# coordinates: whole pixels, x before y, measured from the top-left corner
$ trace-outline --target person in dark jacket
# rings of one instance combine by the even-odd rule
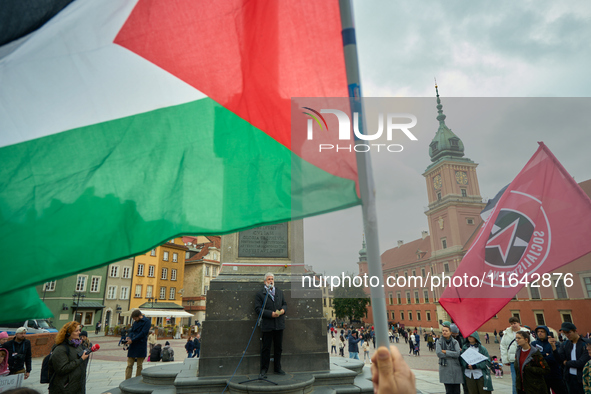
[[[352,332],[348,339],[348,344],[349,358],[355,359],[359,359],[358,353],[359,353],[358,343],[363,340],[361,339],[363,338],[357,338],[357,331],[352,331]]]
[[[194,356],[194,347],[193,338],[190,336],[189,336],[185,345],[185,348],[188,355],[188,358],[193,358]]]
[[[544,375],[544,377],[547,386],[553,390],[555,394],[567,394],[566,386],[565,386],[562,375],[562,370],[561,365],[554,355],[552,347],[549,341],[550,336],[553,336],[547,326],[541,325],[535,328],[537,339],[531,343],[531,346],[537,348],[549,366],[550,372]]]
[[[258,317],[262,312],[262,321],[261,325],[262,337],[262,342],[260,373],[260,377],[265,378],[268,370],[270,361],[270,351],[272,342],[274,347],[274,370],[276,374],[285,375],[285,372],[281,368],[282,341],[285,324],[285,312],[287,305],[282,291],[274,286],[274,274],[269,272],[265,274],[264,287],[256,294],[255,305],[255,311]]]
[[[199,334],[197,334],[193,341],[194,345],[194,353],[193,357],[195,358],[195,357],[199,358],[200,356],[201,339],[201,335]]]
[[[85,352],[80,338],[81,326],[78,322],[73,321],[65,324],[56,336],[50,359],[49,368],[49,373],[52,377],[49,386],[49,394],[84,394],[86,381],[86,369],[89,353]]]
[[[150,362],[158,362],[161,360],[162,346],[161,344],[156,344],[150,351]]]
[[[582,377],[585,364],[591,359],[586,349],[586,344],[577,332],[576,326],[572,323],[564,322],[561,327],[561,330],[568,340],[563,343],[560,347],[556,345],[555,339],[551,338],[550,342],[555,357],[562,365],[564,380],[569,394],[583,394],[584,390]],[[574,348],[576,357],[572,357],[573,348]]]
[[[131,315],[134,322],[128,333],[127,338],[126,337],[128,347],[126,375],[126,380],[131,378],[134,362],[137,362],[136,376],[141,376],[141,373],[144,360],[147,356],[147,339],[151,324],[149,319],[142,315],[140,310],[134,310]]]
[[[16,330],[15,337],[11,340],[4,343],[2,347],[8,350],[9,354],[9,363],[10,375],[19,374],[24,374],[24,379],[28,379],[32,368],[31,363],[32,354],[31,351],[31,344],[29,340],[25,338],[27,331],[25,327],[21,327]]]
[[[514,364],[515,373],[515,386],[518,393],[531,394],[536,394],[547,393],[548,391],[543,375],[550,373],[550,369],[544,358],[537,348],[530,345],[530,335],[529,331],[518,331],[515,335],[515,340],[518,346],[516,352]]]

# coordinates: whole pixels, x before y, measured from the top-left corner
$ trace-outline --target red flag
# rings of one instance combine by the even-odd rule
[[[502,195],[452,278],[452,283],[460,284],[458,277],[462,278],[462,286],[449,285],[440,298],[441,304],[458,326],[464,336],[468,336],[502,309],[518,292],[525,284],[539,278],[537,285],[543,285],[543,275],[575,260],[591,251],[588,235],[591,231],[591,200],[545,145],[540,141],[540,147]],[[552,275],[550,279],[552,287],[558,276]]]

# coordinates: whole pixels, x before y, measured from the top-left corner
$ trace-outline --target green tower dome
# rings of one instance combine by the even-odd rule
[[[359,252],[359,261],[367,261],[367,256],[366,245],[365,240],[363,235],[363,239],[362,248]]]
[[[439,121],[439,127],[432,141],[429,146],[429,154],[433,163],[443,158],[460,158],[464,156],[464,146],[462,141],[445,124],[446,115],[443,114],[441,101],[439,96],[437,84],[435,86],[436,90],[438,115],[436,119]]]

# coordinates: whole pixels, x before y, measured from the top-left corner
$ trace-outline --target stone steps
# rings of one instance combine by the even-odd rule
[[[239,384],[247,379],[257,379],[257,375],[236,375],[228,385],[229,376],[224,376],[207,378],[197,377],[198,359],[187,359],[181,364],[160,365],[144,369],[141,377],[136,377],[122,382],[117,389],[109,390],[110,394],[177,394],[200,393],[221,393],[228,383],[227,394],[268,394],[272,393],[291,394],[337,394],[360,393],[373,393],[370,369],[362,362],[358,360],[340,358],[332,360],[329,372],[306,372],[289,373],[285,375],[268,374],[269,380],[279,384],[275,385],[264,381],[257,381]]]

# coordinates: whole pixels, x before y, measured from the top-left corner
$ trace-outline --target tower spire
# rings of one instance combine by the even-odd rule
[[[440,125],[445,125],[445,122],[446,116],[443,112],[442,107],[443,109],[438,91],[438,86],[435,78],[435,85],[437,101],[437,105],[436,107],[438,111],[438,115],[436,119],[440,122]]]
[[[433,163],[445,158],[454,158],[456,159],[464,157],[464,147],[462,141],[449,129],[445,123],[446,115],[443,113],[441,101],[438,90],[438,86],[435,79],[435,85],[437,101],[437,106],[438,114],[436,118],[439,122],[439,127],[432,141],[429,146],[429,154]]]
[[[359,252],[359,260],[360,262],[364,262],[367,261],[367,255],[365,237],[363,233],[362,244],[362,248]]]

